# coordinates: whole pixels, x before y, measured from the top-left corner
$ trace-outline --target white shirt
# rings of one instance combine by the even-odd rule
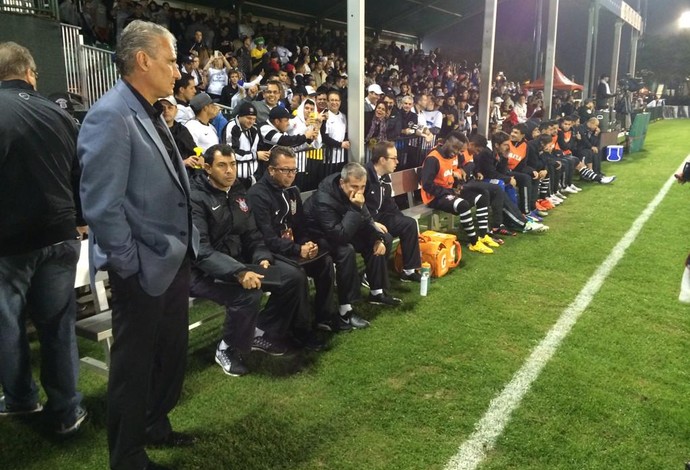
[[[188,121],[184,124],[192,136],[197,146],[202,148],[204,152],[210,147],[219,143],[219,139],[215,127],[209,124],[205,125],[195,119],[193,119]]]
[[[208,70],[208,83],[206,92],[210,94],[216,95],[220,95],[224,86],[228,85],[228,76],[224,68],[218,69],[211,67]]]
[[[347,119],[345,114],[341,112],[337,114],[332,113],[329,109],[328,113],[328,117],[326,121],[325,133],[334,140],[341,142],[345,139],[347,131]]]

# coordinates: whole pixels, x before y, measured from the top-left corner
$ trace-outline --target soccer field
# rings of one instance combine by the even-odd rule
[[[394,283],[392,291],[405,299],[402,307],[390,310],[364,305],[358,310],[373,323],[370,329],[336,335],[328,352],[275,358],[252,354],[247,363],[253,373],[240,379],[226,376],[212,360],[222,321],[217,320],[191,332],[188,373],[181,402],[171,416],[175,428],[200,435],[199,443],[191,449],[151,450],[150,457],[160,463],[183,469],[344,469],[361,470],[475,468],[465,456],[473,455],[480,469],[679,469],[690,456],[689,369],[690,307],[677,301],[679,283],[690,242],[688,235],[690,188],[674,184],[656,206],[649,206],[690,152],[690,119],[652,123],[643,152],[625,156],[621,163],[604,163],[604,173],[619,176],[611,186],[576,182],[584,191],[571,197],[544,220],[552,229],[544,234],[526,234],[511,238],[491,256],[465,252],[462,265],[446,277],[432,281],[428,297],[420,298],[414,285]],[[91,416],[78,437],[62,443],[43,429],[40,417],[22,421],[0,419],[0,469],[107,469],[105,421],[105,379],[84,370],[80,383]],[[541,354],[543,368],[510,389],[511,406],[501,407],[486,421],[473,452],[460,453],[496,397],[500,395],[559,319],[576,308],[580,309],[548,354]],[[634,226],[640,231],[628,235],[629,247],[612,262],[611,252]],[[80,355],[99,356],[99,346],[80,340]],[[192,315],[219,307],[201,302]],[[639,219],[649,205],[648,219]]]

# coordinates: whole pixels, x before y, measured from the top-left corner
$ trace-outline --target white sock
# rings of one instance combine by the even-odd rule
[[[406,275],[410,275],[414,273],[416,271],[413,269],[403,269],[403,273]]]
[[[383,289],[374,289],[376,290],[371,290],[370,293],[371,295],[376,296],[383,294]]]
[[[344,304],[339,306],[339,314],[342,316],[346,315],[348,312],[352,310],[352,308],[351,304]]]
[[[219,345],[218,348],[220,351],[223,351],[229,348],[229,345],[223,340],[222,340]]]

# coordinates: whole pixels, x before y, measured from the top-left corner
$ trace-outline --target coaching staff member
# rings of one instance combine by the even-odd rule
[[[82,168],[81,193],[85,216],[93,234],[92,261],[96,269],[108,269],[113,296],[112,324],[114,341],[112,349],[108,390],[108,438],[111,469],[157,469],[164,468],[148,460],[144,445],[185,445],[194,441],[191,436],[172,431],[168,415],[178,401],[185,372],[188,332],[188,297],[190,278],[190,260],[198,246],[198,233],[191,223],[188,180],[180,154],[162,117],[152,106],[158,99],[172,94],[174,82],[181,76],[176,64],[175,39],[165,28],[152,23],[135,20],[123,30],[116,54],[116,63],[123,78],[91,108],[84,121],[78,140],[78,153]]]

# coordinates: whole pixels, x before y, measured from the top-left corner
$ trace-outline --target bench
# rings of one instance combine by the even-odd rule
[[[409,208],[402,210],[403,214],[414,219],[417,223],[419,232],[419,219],[423,217],[431,216],[431,221],[430,226],[431,230],[439,231],[441,226],[440,216],[435,210],[420,202],[415,201],[414,195],[417,190],[421,189],[420,179],[421,175],[421,167],[417,167],[391,173],[390,175],[392,186],[392,196],[406,195]],[[451,215],[450,222],[453,228],[453,219]]]
[[[75,288],[90,286],[93,293],[93,299],[96,311],[95,315],[84,318],[76,322],[75,329],[77,335],[85,339],[100,343],[103,347],[105,360],[103,361],[89,357],[81,357],[81,362],[88,369],[107,377],[110,361],[110,350],[113,344],[112,325],[112,311],[109,309],[104,281],[108,279],[107,273],[100,271],[96,272],[95,282],[91,285],[89,273],[89,262],[88,241],[82,241],[79,261],[77,265],[77,271],[75,279]],[[190,331],[201,326],[207,322],[224,315],[225,311],[222,309],[188,325]],[[194,299],[190,298],[188,303],[191,309]]]

